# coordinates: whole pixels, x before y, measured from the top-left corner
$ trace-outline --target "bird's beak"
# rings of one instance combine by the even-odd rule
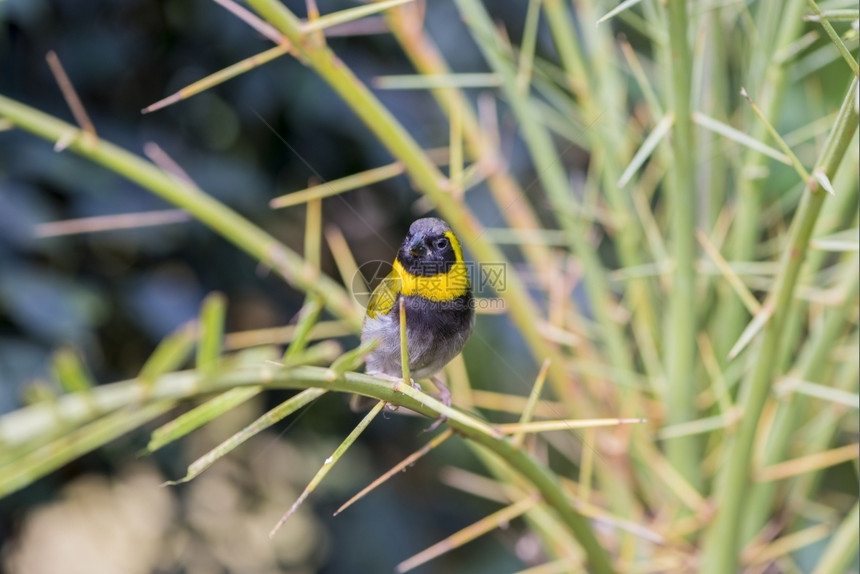
[[[419,257],[425,255],[427,250],[424,244],[424,236],[420,234],[416,234],[411,240],[407,246],[407,248],[410,254],[415,257]]]

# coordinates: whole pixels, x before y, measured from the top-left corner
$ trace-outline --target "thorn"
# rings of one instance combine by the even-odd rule
[[[150,160],[163,170],[178,179],[195,188],[198,187],[188,174],[159,146],[153,142],[147,142],[144,146],[144,152]]]
[[[67,104],[81,129],[91,138],[90,144],[97,138],[96,130],[71,82],[62,65],[57,55],[54,51],[49,51],[46,56],[46,60]]]
[[[293,504],[290,508],[281,518],[272,529],[269,533],[269,538],[273,539],[276,533],[304,501],[307,497],[307,493],[303,493]]]
[[[830,195],[835,196],[836,194],[832,184],[829,178],[826,173],[822,168],[818,167],[813,172],[813,178],[817,183],[821,187]]]
[[[181,92],[177,92],[150,105],[146,107],[141,110],[141,114],[145,115],[159,110],[179,101],[183,98]]]
[[[74,141],[76,134],[75,132],[68,132],[58,139],[53,148],[55,152],[59,153],[63,151]]]

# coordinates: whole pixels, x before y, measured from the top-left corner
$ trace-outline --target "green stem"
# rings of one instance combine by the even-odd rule
[[[748,499],[751,481],[751,457],[759,420],[771,387],[786,316],[790,309],[800,269],[818,216],[827,195],[823,189],[806,192],[794,217],[789,233],[788,244],[781,258],[778,273],[771,295],[775,311],[766,327],[753,370],[745,382],[743,413],[718,493],[716,518],[707,532],[704,548],[703,569],[704,574],[720,574],[737,571],[738,567],[741,518]],[[854,105],[858,82],[856,76],[852,82],[817,166],[832,180],[857,128],[858,118]]]
[[[805,426],[810,431],[804,435],[803,448],[796,454],[800,456],[824,451],[834,446],[844,419],[850,413],[835,405],[830,405],[820,414],[815,417],[819,419],[815,424]],[[786,498],[789,508],[795,509],[807,504],[819,491],[825,472],[813,472],[796,477],[790,485]],[[834,389],[856,394],[858,389],[858,373],[860,366],[856,361],[849,361],[842,364],[832,376],[832,385]],[[858,348],[858,333],[855,331],[847,340],[846,348]],[[789,530],[798,530],[803,520],[797,512]]]
[[[674,278],[670,294],[669,327],[664,345],[668,360],[667,424],[674,425],[690,421],[697,417],[693,399],[697,391],[694,375],[697,327],[696,323],[695,258],[696,191],[694,178],[693,137],[691,114],[691,60],[689,43],[687,37],[687,12],[685,0],[669,0],[668,11],[670,48],[672,56],[672,101],[675,118],[672,141],[674,158],[672,183],[669,187],[667,197],[671,221],[674,268]],[[695,487],[700,483],[699,462],[701,457],[697,438],[692,435],[671,440],[666,445],[668,460]]]
[[[540,225],[532,207],[520,186],[512,176],[495,140],[483,131],[468,99],[462,90],[453,88],[435,88],[430,90],[443,112],[450,118],[454,108],[459,107],[462,119],[463,137],[472,160],[489,162],[491,172],[487,178],[487,185],[503,217],[511,228],[513,237],[540,229]],[[426,77],[452,74],[438,49],[421,25],[419,11],[413,6],[405,6],[399,9],[386,11],[385,16],[391,31],[418,72]],[[563,537],[567,549],[569,537],[550,510],[542,506],[536,506],[524,518],[541,538],[550,557],[565,555],[558,548],[558,538]],[[550,282],[557,274],[549,249],[543,244],[527,242],[518,246],[533,271],[536,278]],[[513,473],[510,468],[482,448],[476,446],[472,449],[493,475],[505,482],[511,482]],[[604,466],[599,468],[609,487],[615,490],[614,499],[623,499],[626,491],[617,479],[618,471]]]
[[[834,188],[839,190],[835,198],[826,202],[813,233],[814,237],[821,237],[852,227],[857,227],[857,218],[858,184],[856,171],[842,170],[833,182]],[[786,327],[786,335],[780,351],[778,366],[780,372],[785,372],[793,362],[798,345],[805,333],[805,325],[809,303],[801,299],[796,299]],[[804,279],[813,280],[831,259],[832,253],[822,250],[816,250],[809,253],[804,271]],[[857,156],[856,147],[851,153]]]
[[[504,58],[496,40],[496,33],[491,20],[482,4],[477,0],[457,0],[456,4],[474,33],[484,56],[494,71],[502,76],[504,92],[510,106],[519,120],[519,126],[530,153],[535,170],[555,210],[560,224],[568,242],[584,267],[583,277],[595,317],[602,328],[602,334],[613,364],[624,377],[635,371],[623,330],[611,316],[612,299],[606,272],[593,245],[588,239],[587,228],[575,213],[571,194],[563,166],[549,134],[543,126],[533,120],[532,109],[527,97],[517,88],[516,75]]]
[[[7,118],[16,126],[53,142],[70,137],[71,142],[66,149],[82,156],[140,185],[173,204],[181,208],[263,263],[270,265],[290,283],[302,290],[319,295],[333,314],[347,321],[357,330],[361,323],[360,309],[342,287],[328,277],[323,276],[296,253],[250,222],[196,187],[174,177],[139,157],[102,139],[94,140],[75,127],[25,105],[0,95],[0,116]]]
[[[791,0],[785,3],[769,2],[760,2],[755,24],[758,35],[744,85],[773,124],[779,115],[786,89],[786,62],[774,61],[773,54],[783,49],[794,41],[802,27],[803,0]],[[736,214],[729,243],[729,259],[735,261],[752,261],[761,231],[762,199],[768,179],[757,174],[769,167],[770,160],[758,151],[747,150],[738,173]],[[717,356],[722,363],[750,319],[748,311],[736,297],[728,296],[728,288],[723,288],[715,314],[715,335],[714,340]],[[763,142],[767,137],[767,130],[762,121],[754,124],[749,136]],[[749,109],[746,114],[749,119],[754,116]]]
[[[483,132],[471,105],[462,90],[454,88],[434,88],[430,91],[445,114],[450,118],[454,108],[459,108],[461,113],[463,137],[471,158],[476,161],[486,161],[490,166],[487,184],[501,213],[511,228],[519,230],[539,230],[541,226],[535,213],[524,194],[523,190],[512,176],[495,142]],[[425,76],[435,76],[450,75],[451,71],[438,49],[422,28],[418,10],[413,7],[404,7],[397,10],[388,10],[385,15],[391,31],[418,72]],[[526,243],[519,246],[524,256],[535,269],[538,277],[551,277],[552,261],[549,250],[544,244]]]
[[[68,431],[55,440],[32,449],[22,450],[17,458],[12,459],[0,468],[0,498],[27,486],[39,478],[123,435],[167,412],[176,404],[170,400],[151,402],[143,406],[123,407],[83,427]],[[89,393],[84,392],[66,396],[82,397],[85,402]],[[57,428],[47,430],[46,435],[56,435]]]
[[[860,76],[860,66],[848,49],[845,44],[828,19],[823,18],[819,21],[826,33],[838,50],[845,61],[849,66],[856,77]],[[816,2],[813,0],[807,0],[807,4],[817,16],[821,17],[823,13]]]
[[[856,257],[852,256],[852,262],[839,289],[844,295],[844,301],[840,305],[829,308],[825,311],[823,320],[810,335],[808,343],[799,355],[797,376],[802,380],[815,380],[816,375],[827,371],[833,349],[844,332],[853,308],[856,304],[860,279],[858,272]],[[761,467],[767,467],[785,460],[787,455],[790,441],[801,422],[801,414],[807,401],[795,394],[792,394],[779,403],[769,435],[769,439],[762,458]],[[777,485],[776,481],[753,484],[749,503],[744,514],[744,527],[742,533],[742,541],[751,540],[765,523],[771,512]]]
[[[578,98],[585,121],[600,123],[585,130],[593,150],[600,150],[602,157],[602,175],[603,189],[612,208],[612,233],[616,238],[619,257],[623,266],[633,268],[645,263],[641,249],[643,242],[642,226],[635,216],[629,193],[618,186],[622,170],[620,157],[623,149],[622,135],[625,128],[620,119],[625,112],[617,96],[622,90],[618,86],[616,66],[606,61],[598,61],[589,67],[583,59],[566,6],[561,0],[543,0],[548,25],[571,91]],[[630,305],[640,332],[649,333],[652,339],[657,339],[658,325],[652,289],[646,278],[636,278],[629,283]],[[606,57],[614,48],[602,32],[610,28],[604,27],[591,33],[598,35],[597,43],[605,49],[594,50],[594,58]],[[520,124],[530,123],[528,119],[520,117]]]
[[[708,16],[708,63],[706,73],[708,77],[707,98],[704,104],[710,116],[725,122],[729,115],[728,97],[729,89],[727,85],[729,77],[728,70],[726,33],[721,10],[715,8]],[[728,166],[725,142],[720,136],[709,132],[706,136],[710,145],[705,157],[712,158],[708,165],[708,189],[706,195],[708,199],[707,205],[702,207],[705,211],[704,217],[700,220],[704,222],[708,231],[713,229],[726,203],[728,179],[727,174]]]
[[[47,433],[61,421],[66,424],[86,420],[94,407],[102,412],[110,412],[147,402],[154,405],[191,398],[203,393],[217,392],[235,388],[262,385],[269,389],[303,389],[312,387],[337,392],[360,394],[413,410],[432,419],[444,413],[449,417],[447,424],[465,437],[493,452],[526,480],[539,492],[547,506],[553,509],[561,521],[581,544],[588,558],[589,572],[602,574],[615,572],[606,553],[595,536],[588,521],[575,510],[556,477],[549,469],[482,420],[456,410],[448,409],[438,401],[407,385],[393,385],[388,381],[349,371],[339,376],[330,369],[318,367],[279,368],[267,365],[239,368],[221,372],[204,380],[197,371],[186,371],[162,375],[150,385],[136,379],[98,386],[89,392],[62,396],[54,404],[37,404],[0,417],[0,445],[18,443],[35,433]],[[27,430],[27,436],[22,436],[22,430]]]
[[[856,503],[843,521],[830,541],[812,574],[839,574],[847,572],[858,552],[858,537],[860,537],[860,531],[858,527],[860,516],[860,504]]]
[[[603,188],[612,207],[614,234],[621,264],[626,267],[637,267],[643,263],[641,222],[634,217],[628,193],[618,187],[624,125],[620,118],[624,117],[623,99],[617,96],[624,91],[618,85],[618,73],[614,66],[602,59],[612,52],[612,39],[607,36],[608,26],[589,32],[597,37],[593,40],[605,49],[592,50],[594,61],[585,61],[568,10],[563,0],[543,0],[546,18],[570,91],[577,98],[587,121],[599,121],[600,125],[586,130],[593,153],[599,150]],[[605,295],[600,291],[607,288],[596,274],[589,293],[605,340],[609,363],[620,368],[619,383],[629,383],[636,374],[633,356],[626,344],[626,338],[611,317],[604,315]],[[614,511],[629,516],[639,504],[632,495],[633,482],[619,479],[626,473],[623,464],[607,465],[598,458],[598,480]],[[659,327],[653,298],[648,279],[630,281],[628,292],[635,330],[645,334],[651,340],[656,340]],[[646,482],[656,477],[648,476],[647,451],[643,442],[653,440],[641,429],[632,429],[630,437],[630,458],[645,472],[636,479]],[[634,415],[637,403],[641,404],[639,393],[625,390],[620,411],[626,415]],[[593,20],[593,6],[588,6],[577,16],[584,21]],[[531,123],[527,116],[519,116],[520,125]],[[648,370],[645,364],[648,376],[657,377],[657,373]],[[585,256],[576,253],[587,262],[591,250]],[[519,96],[509,92],[508,101]],[[592,271],[585,272],[587,285]],[[606,273],[601,264],[600,273]],[[540,156],[541,151],[532,154]]]
[[[248,0],[254,9],[294,44],[302,59],[320,75],[352,109],[378,139],[405,167],[415,186],[431,200],[444,219],[448,222],[478,261],[498,263],[506,266],[507,288],[499,295],[504,298],[507,311],[536,358],[540,361],[548,357],[552,360],[550,379],[558,396],[574,408],[584,399],[574,395],[563,366],[563,360],[557,348],[547,343],[539,332],[535,318],[539,316],[538,310],[527,294],[527,289],[500,250],[483,238],[479,224],[469,210],[450,193],[446,179],[433,164],[421,148],[405,129],[340,59],[326,45],[317,43],[313,36],[304,34],[301,21],[278,0]]]

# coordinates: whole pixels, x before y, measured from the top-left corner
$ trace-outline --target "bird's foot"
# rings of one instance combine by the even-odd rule
[[[446,407],[451,407],[451,393],[447,386],[436,376],[434,376],[430,379],[439,391],[437,397]],[[444,415],[439,415],[424,432],[431,432],[448,419],[448,417]]]
[[[401,377],[394,376],[383,373],[373,373],[372,376],[389,381],[393,384],[393,389],[395,392],[399,392],[399,385],[404,384],[405,380]],[[386,409],[393,412],[398,410],[400,406],[387,403],[386,405]],[[413,379],[410,378],[410,386],[415,389],[421,390],[421,386]]]

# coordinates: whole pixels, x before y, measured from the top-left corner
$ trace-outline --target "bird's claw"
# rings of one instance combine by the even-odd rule
[[[373,375],[390,381],[393,383],[393,388],[395,392],[399,391],[398,385],[404,384],[405,380],[401,377],[392,376],[386,374],[381,373]],[[414,379],[410,378],[409,383],[412,388],[417,390],[421,390],[421,386]],[[399,410],[399,405],[394,405],[390,403],[386,403],[386,409],[392,412]]]
[[[435,376],[430,379],[439,391],[437,397],[446,407],[451,407],[451,393],[447,386],[437,377]],[[448,420],[447,416],[443,414],[436,418],[424,432],[431,432],[444,422]]]
[[[437,377],[434,376],[430,379],[438,390],[438,394],[432,395],[437,398],[447,407],[451,407],[451,393],[447,386]],[[393,383],[395,392],[398,392],[398,385],[404,384],[405,380],[401,377],[392,376],[381,373],[374,373],[374,376],[389,380]],[[446,415],[439,415],[424,432],[431,432],[448,419]],[[410,378],[409,383],[412,388],[423,392],[421,385],[414,380]],[[387,403],[385,407],[387,411],[394,412],[398,410],[400,406]]]

